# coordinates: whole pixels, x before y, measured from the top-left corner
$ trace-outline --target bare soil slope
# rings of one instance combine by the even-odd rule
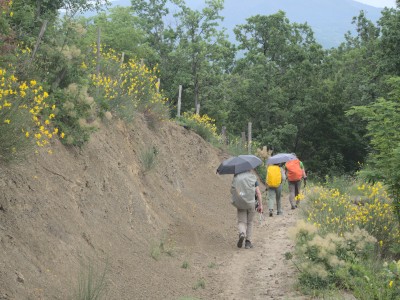
[[[216,299],[293,299],[297,297],[293,291],[293,268],[283,260],[283,253],[292,247],[286,236],[286,228],[295,221],[295,216],[287,214],[281,218],[269,218],[255,226],[255,248],[250,250],[238,249],[235,244],[237,239],[235,210],[229,203],[229,191],[231,176],[218,176],[215,171],[221,160],[226,158],[223,153],[202,140],[198,135],[171,122],[163,122],[154,130],[149,129],[144,119],[138,118],[133,124],[127,125],[121,122],[104,125],[83,149],[67,148],[58,143],[54,144],[54,154],[39,153],[22,164],[10,166],[0,165],[0,299],[75,299],[79,282],[84,283],[90,278],[95,283],[101,281],[101,274],[105,275],[105,299]],[[145,174],[140,159],[141,154],[150,149],[157,151],[157,166]]]

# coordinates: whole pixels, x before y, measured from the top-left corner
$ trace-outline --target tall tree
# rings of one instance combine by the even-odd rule
[[[200,11],[189,8],[181,1],[176,2],[182,10],[174,15],[178,18],[177,32],[179,39],[179,43],[177,51],[182,61],[183,66],[188,72],[186,84],[187,89],[191,92],[196,112],[198,113],[200,106],[202,93],[202,89],[209,84],[209,79],[217,73],[222,71],[221,67],[225,66],[219,62],[226,61],[233,58],[233,48],[229,43],[223,31],[218,29],[219,23],[222,19],[219,13],[223,8],[223,0],[205,0],[206,7]],[[226,57],[220,54],[223,53],[229,54]]]
[[[246,24],[236,26],[235,33],[237,38],[240,43],[239,48],[245,51],[244,57],[238,62],[238,66],[235,71],[248,81],[246,92],[241,93],[241,98],[232,99],[237,103],[230,116],[231,126],[238,121],[242,128],[244,122],[252,121],[254,130],[254,136],[263,143],[277,150],[298,151],[300,142],[304,137],[303,129],[306,122],[303,117],[304,103],[307,95],[307,91],[316,79],[316,66],[320,65],[323,54],[321,47],[315,41],[310,27],[306,24],[291,23],[286,17],[284,12],[281,11],[275,14],[267,16],[257,15],[248,19]]]
[[[96,41],[99,27],[101,30],[101,43],[109,47],[111,47],[120,54],[124,53],[126,59],[134,57],[140,59],[150,60],[155,61],[158,56],[155,49],[149,45],[146,35],[139,23],[140,21],[137,16],[133,15],[130,7],[122,7],[118,6],[109,9],[108,13],[104,12],[100,13],[93,17],[85,21],[85,25],[88,29],[88,34],[87,38],[92,42]]]

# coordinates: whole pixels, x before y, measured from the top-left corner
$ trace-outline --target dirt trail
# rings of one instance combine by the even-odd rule
[[[253,249],[236,248],[232,258],[227,260],[219,269],[220,274],[223,285],[222,292],[218,295],[218,299],[227,299],[232,300],[237,299],[308,299],[295,290],[296,270],[293,264],[289,261],[285,260],[284,253],[293,251],[294,243],[288,238],[288,229],[295,225],[300,210],[291,210],[286,194],[283,198],[284,215],[269,217],[268,212],[264,212],[264,220],[260,220],[259,215],[255,224],[253,241],[254,247]],[[264,200],[267,195],[263,194]]]

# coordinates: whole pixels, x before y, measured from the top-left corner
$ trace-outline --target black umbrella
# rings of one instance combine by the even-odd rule
[[[238,156],[229,158],[221,163],[217,170],[217,173],[222,175],[223,174],[236,174],[245,172],[255,168],[260,165],[262,163],[261,159],[256,156],[252,155],[240,155]]]

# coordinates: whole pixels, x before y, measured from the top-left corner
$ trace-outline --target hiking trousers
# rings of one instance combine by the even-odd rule
[[[273,210],[274,209],[274,205],[276,202],[276,205],[277,213],[281,214],[282,213],[281,200],[282,185],[278,186],[280,187],[274,188],[268,188],[268,206],[269,210]]]
[[[251,240],[253,228],[253,220],[256,213],[255,209],[237,209],[237,213],[238,225],[239,234],[244,233],[245,235],[247,240]]]
[[[295,201],[295,198],[300,192],[301,181],[288,181],[289,191],[289,200],[292,207],[293,208],[297,206],[295,205],[298,205],[300,201],[298,200]]]

